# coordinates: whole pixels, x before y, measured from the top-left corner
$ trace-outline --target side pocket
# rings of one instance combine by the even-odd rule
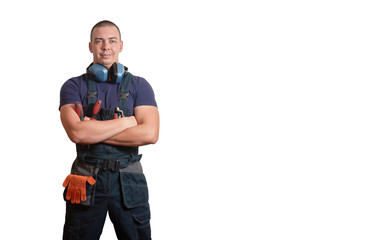
[[[148,203],[148,189],[146,179],[143,173],[136,173],[120,172],[121,185],[122,189],[122,197],[124,205],[128,208],[134,208],[140,206],[149,204]]]
[[[97,174],[99,169],[94,166],[86,164],[81,163],[78,158],[74,161],[74,162],[71,169],[71,174],[86,176],[92,176],[96,181],[97,177]],[[94,198],[95,194],[96,184],[92,185],[88,183],[86,183],[86,201],[81,202],[79,203],[80,205],[89,206],[94,204]],[[63,195],[65,201],[69,201],[70,200],[66,200],[67,189],[69,185],[65,188]]]
[[[145,212],[140,214],[134,215],[133,215],[136,227],[136,231],[138,236],[138,239],[145,240],[150,240],[151,238],[150,218],[150,213],[149,209]]]

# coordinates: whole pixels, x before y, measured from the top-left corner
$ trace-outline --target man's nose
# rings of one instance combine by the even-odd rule
[[[104,41],[102,45],[102,49],[104,50],[108,50],[109,48],[109,42],[108,41]]]

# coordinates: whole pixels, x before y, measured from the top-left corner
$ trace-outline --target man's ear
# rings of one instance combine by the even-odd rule
[[[89,44],[89,50],[92,54],[93,53],[92,49],[92,45],[90,41]]]
[[[122,52],[123,48],[123,41],[121,39],[120,48],[120,52]]]

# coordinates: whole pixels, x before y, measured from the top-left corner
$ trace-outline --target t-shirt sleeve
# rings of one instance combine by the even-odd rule
[[[61,88],[60,93],[60,104],[59,108],[60,110],[61,106],[68,104],[73,104],[76,102],[81,102],[78,85],[78,83],[72,79],[69,79],[69,80],[65,82]]]
[[[141,78],[140,77],[138,83],[137,81],[136,92],[137,92],[136,97],[134,103],[134,107],[145,105],[148,105],[157,107],[157,104],[155,99],[155,95],[153,90],[151,86],[145,79]]]

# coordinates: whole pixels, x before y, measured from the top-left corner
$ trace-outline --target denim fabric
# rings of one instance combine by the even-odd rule
[[[148,202],[148,192],[144,175],[141,173],[116,172],[100,169],[97,173],[94,204],[90,206],[75,204],[66,201],[66,218],[63,239],[66,240],[78,239],[83,240],[95,240],[100,238],[106,217],[107,211],[114,226],[118,239],[125,240],[147,240],[151,239],[150,219],[150,210]]]

